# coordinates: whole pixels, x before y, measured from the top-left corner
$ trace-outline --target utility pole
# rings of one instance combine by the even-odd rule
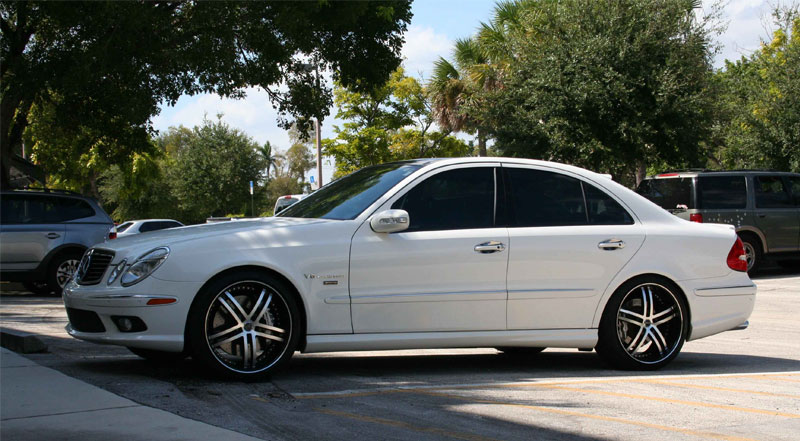
[[[319,118],[315,118],[315,132],[317,155],[317,174],[318,188],[321,188],[323,184],[322,175],[322,164],[321,141],[321,124]]]

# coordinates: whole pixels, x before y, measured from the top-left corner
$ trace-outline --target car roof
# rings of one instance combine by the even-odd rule
[[[796,173],[783,171],[767,170],[741,169],[743,170],[687,170],[667,171],[651,176],[646,177],[645,179],[658,179],[681,178],[689,178],[701,176],[745,176],[749,175],[754,176],[767,175],[796,176],[800,177],[800,173]]]

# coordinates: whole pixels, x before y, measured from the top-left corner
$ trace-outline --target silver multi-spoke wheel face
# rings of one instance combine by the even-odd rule
[[[743,246],[745,253],[747,265],[748,272],[753,266],[755,262],[755,252],[754,248],[752,244],[748,242],[743,242]]]
[[[266,370],[275,364],[287,350],[293,330],[290,310],[282,295],[269,285],[258,281],[241,281],[227,287],[217,294],[207,310],[205,321],[205,339],[214,357],[227,368],[240,373],[255,373]]]
[[[680,304],[675,295],[668,289],[661,285],[650,283],[645,283],[634,288],[626,294],[621,303],[617,315],[617,333],[620,343],[629,356],[641,363],[648,364],[658,363],[668,358],[681,343],[683,336],[683,317]]]
[[[56,280],[60,288],[63,288],[66,284],[72,277],[75,273],[79,265],[80,261],[76,259],[68,259],[61,263],[56,269]]]

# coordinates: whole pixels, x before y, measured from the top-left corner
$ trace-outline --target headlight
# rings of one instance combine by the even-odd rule
[[[124,259],[114,268],[109,276],[107,283],[109,285],[113,284],[114,282],[122,272],[125,268],[127,264],[127,259]]]
[[[170,251],[168,247],[159,247],[148,252],[141,256],[131,265],[127,269],[123,274],[121,278],[121,285],[125,287],[133,285],[141,281],[155,271],[167,258]]]

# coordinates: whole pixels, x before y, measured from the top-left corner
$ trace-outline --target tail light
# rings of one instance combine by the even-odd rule
[[[742,241],[737,237],[736,241],[733,245],[727,257],[727,264],[730,269],[737,271],[746,272],[747,270],[747,260],[745,251],[743,245]]]
[[[117,234],[116,225],[109,230],[108,237],[109,240],[115,239],[117,238]]]
[[[703,215],[699,213],[693,213],[691,214],[690,215],[690,219],[688,219],[692,222],[703,223]]]

